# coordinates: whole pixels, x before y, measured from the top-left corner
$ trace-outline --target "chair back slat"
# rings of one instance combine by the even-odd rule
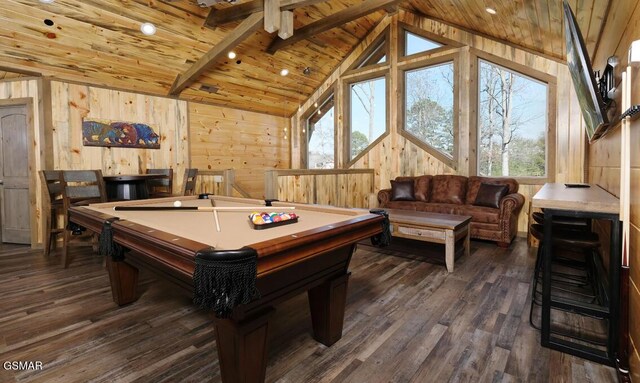
[[[65,202],[66,206],[70,206],[79,199],[91,200],[87,202],[106,202],[106,188],[102,176],[102,172],[99,170],[63,170],[63,176],[65,183]]]
[[[151,198],[158,197],[164,197],[171,196],[173,192],[173,169],[147,169],[146,172],[148,174],[155,174],[164,175],[164,178],[152,179],[147,180],[147,186],[149,190],[149,194]]]
[[[72,186],[66,188],[66,193],[68,197],[73,199],[84,198],[101,198],[100,188],[96,185],[81,185],[79,186]]]
[[[65,184],[63,179],[62,172],[58,170],[41,170],[39,172],[41,181],[43,185],[43,191],[46,191],[46,197],[48,197],[48,202],[50,203],[61,200],[63,198],[64,188]]]
[[[92,182],[94,183],[98,181],[98,175],[97,171],[93,170],[87,170],[89,171],[81,170],[64,170],[63,173],[64,179],[67,183],[76,182]]]
[[[182,195],[186,196],[193,195],[195,191],[196,181],[198,170],[197,168],[191,168],[185,170],[185,174],[183,184],[183,191]]]

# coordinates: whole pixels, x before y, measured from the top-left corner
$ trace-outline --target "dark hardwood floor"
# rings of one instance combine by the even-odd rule
[[[611,368],[540,347],[538,331],[529,326],[529,292],[534,260],[534,249],[528,249],[525,240],[519,239],[508,249],[501,249],[490,243],[472,241],[471,256],[457,259],[454,272],[449,275],[443,265],[420,261],[416,255],[394,250],[379,250],[361,245],[353,258],[343,336],[339,342],[328,348],[312,340],[306,295],[300,295],[278,307],[270,329],[267,382],[477,382],[615,382],[615,371]],[[75,260],[68,269],[61,269],[59,255],[45,259],[40,252],[19,246],[1,245],[0,253],[0,361],[41,361],[44,369],[21,371],[0,369],[0,382],[218,382],[220,378],[210,314],[195,309],[182,291],[149,275],[142,275],[139,302],[120,308],[112,302],[108,278],[101,259],[88,249],[75,249]]]

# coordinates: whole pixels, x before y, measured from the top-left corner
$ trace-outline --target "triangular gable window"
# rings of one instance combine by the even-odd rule
[[[350,69],[359,69],[376,65],[381,65],[386,63],[389,56],[388,53],[388,29],[380,35],[364,52],[360,58],[352,65]]]
[[[443,46],[443,44],[438,43],[415,34],[405,30],[405,52],[404,56],[412,55],[418,53],[426,52]]]

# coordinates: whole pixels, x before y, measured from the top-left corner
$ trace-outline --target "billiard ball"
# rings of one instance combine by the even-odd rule
[[[181,201],[175,201],[173,204],[174,207],[181,207],[182,205]]]

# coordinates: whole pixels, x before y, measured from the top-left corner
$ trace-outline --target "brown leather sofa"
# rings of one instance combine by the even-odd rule
[[[517,233],[518,215],[524,203],[524,196],[517,193],[519,185],[515,179],[509,178],[496,178],[473,176],[469,177],[454,175],[426,175],[414,177],[397,177],[393,182],[414,181],[414,200],[392,200],[392,189],[379,190],[378,199],[381,208],[401,209],[459,215],[467,215],[472,217],[470,226],[472,238],[494,241],[501,247],[508,247]],[[483,206],[477,206],[476,198],[483,183],[493,185],[507,185],[508,189],[503,197],[495,201],[498,208]],[[490,185],[484,185],[483,191],[487,189]]]

